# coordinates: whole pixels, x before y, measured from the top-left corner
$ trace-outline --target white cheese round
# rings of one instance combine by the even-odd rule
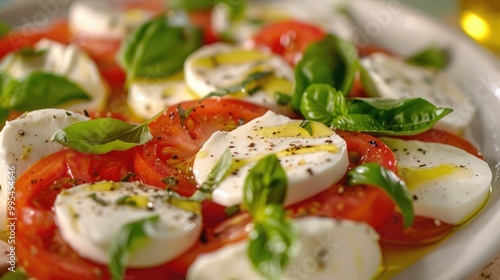
[[[375,277],[382,262],[381,248],[378,242],[379,236],[368,224],[345,220],[337,220],[328,218],[312,217],[307,217],[293,220],[299,231],[299,237],[300,249],[298,253],[285,268],[282,279],[313,279],[317,280],[344,279],[368,280]],[[213,279],[228,280],[249,280],[264,279],[253,266],[248,257],[247,253],[248,241],[244,240],[224,247],[214,252],[198,256],[188,271],[187,280],[209,280]]]
[[[263,52],[259,50],[251,50],[222,43],[216,43],[202,47],[190,55],[186,60],[184,67],[186,86],[201,98],[212,92],[241,84],[248,76],[254,73],[268,71],[275,75],[266,79],[256,92],[248,93],[239,93],[228,95],[228,97],[242,99],[265,107],[281,113],[289,113],[291,108],[287,105],[281,105],[276,102],[276,92],[290,95],[292,92],[292,86],[294,79],[293,69],[282,57],[272,54]]]
[[[68,21],[71,31],[78,36],[84,36],[101,38],[105,40],[123,40],[128,34],[142,23],[152,17],[152,12],[140,9],[130,9],[126,10],[121,7],[117,7],[118,2],[113,3],[109,3],[105,1],[97,1],[79,0],[72,3],[68,12]]]
[[[489,196],[492,173],[487,163],[461,149],[445,144],[416,141],[408,141],[390,138],[380,138],[394,151],[398,164],[400,175],[405,181],[414,198],[413,204],[416,215],[432,218],[451,224],[459,224],[464,222],[479,210]]]
[[[158,215],[159,221],[145,228],[150,240],[132,252],[127,267],[148,267],[158,265],[172,260],[192,246],[201,234],[202,220],[199,215],[176,207],[165,201],[164,197],[168,193],[164,190],[137,183],[111,182],[104,181],[96,183],[80,185],[63,191],[57,196],[54,206],[57,224],[64,240],[80,255],[93,261],[105,264],[109,262],[109,247],[111,242],[126,224]],[[119,200],[128,196],[129,203],[119,204]]]
[[[226,149],[230,150],[233,161],[230,171],[214,191],[212,195],[213,201],[224,206],[233,206],[242,202],[244,181],[250,170],[260,158],[270,154],[276,154],[287,175],[288,183],[288,188],[284,204],[289,205],[300,201],[312,196],[328,188],[333,184],[340,180],[347,170],[348,164],[347,148],[345,141],[332,130],[321,123],[311,122],[312,135],[306,129],[300,127],[302,120],[295,120],[269,111],[265,114],[230,132],[215,132],[199,151],[194,161],[193,170],[196,182],[201,185],[207,179],[210,172]]]

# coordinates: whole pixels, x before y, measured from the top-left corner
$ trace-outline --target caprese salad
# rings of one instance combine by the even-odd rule
[[[461,136],[475,115],[475,107],[461,105],[470,97],[447,72],[448,53],[445,47],[430,46],[406,58],[374,46],[357,46],[352,43],[355,30],[340,3],[322,0],[313,5],[302,1],[172,0],[167,3],[152,0],[131,2],[74,1],[66,18],[34,34],[26,34],[15,28],[0,35],[0,151],[1,221],[5,239],[15,250],[18,272],[40,279],[387,279],[405,267],[390,261],[388,248],[395,245],[403,252],[437,243],[476,215],[488,199],[493,174],[478,149]],[[14,220],[15,230],[7,226]]]

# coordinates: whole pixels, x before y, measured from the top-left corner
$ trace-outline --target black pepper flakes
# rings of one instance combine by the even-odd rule
[[[314,174],[313,170],[310,168],[308,168],[307,171],[310,176],[313,176]]]

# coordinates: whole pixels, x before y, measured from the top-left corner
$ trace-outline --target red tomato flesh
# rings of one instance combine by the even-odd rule
[[[273,23],[262,28],[259,33],[253,37],[253,41],[256,47],[260,49],[269,50],[284,57],[291,65],[295,65],[301,57],[302,53],[309,44],[321,40],[326,34],[322,29],[314,25],[302,22],[291,20]]]

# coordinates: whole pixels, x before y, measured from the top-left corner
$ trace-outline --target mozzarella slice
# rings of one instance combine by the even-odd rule
[[[64,146],[56,142],[50,142],[51,136],[58,130],[66,127],[76,122],[88,120],[85,116],[61,109],[43,109],[26,113],[14,120],[8,121],[0,133],[0,169],[3,170],[0,174],[0,184],[4,197],[7,198],[8,174],[8,168],[14,166],[16,175],[19,176],[30,166],[42,158],[65,148]]]
[[[54,206],[58,226],[64,240],[83,257],[99,263],[109,263],[108,251],[111,242],[126,224],[157,215],[159,216],[159,221],[146,228],[150,240],[132,253],[128,265],[130,267],[149,267],[164,263],[176,257],[193,245],[201,232],[202,224],[200,215],[175,207],[164,200],[167,191],[137,183],[112,182],[104,181],[96,183],[80,185],[63,191],[57,196]],[[121,202],[125,197],[129,202]]]
[[[421,97],[440,107],[447,107],[455,110],[450,114],[436,123],[436,127],[447,130],[454,133],[460,133],[469,125],[476,111],[476,107],[471,98],[466,95],[457,85],[447,73],[443,72],[439,72],[407,63],[400,59],[381,53],[376,53],[361,60],[362,69],[361,76],[366,89],[370,95],[388,98],[406,98]]]
[[[492,178],[492,173],[487,163],[461,149],[448,145],[437,143],[429,143],[418,141],[408,141],[390,138],[381,138],[394,152],[398,162],[400,173],[414,197],[414,207],[416,215],[432,218],[451,224],[459,224],[464,222],[478,211],[484,204],[490,192],[490,185]]]
[[[106,40],[123,40],[128,34],[142,23],[149,19],[154,15],[149,11],[138,9],[129,9],[127,10],[117,7],[117,3],[111,3],[103,1],[84,1],[80,0],[72,3],[69,9],[68,16],[69,29],[75,34],[79,36],[97,37]]]
[[[336,182],[340,180],[347,170],[348,162],[346,142],[332,130],[321,123],[311,122],[312,128],[312,135],[304,128],[300,128],[302,120],[293,120],[268,110],[266,114],[230,132],[215,132],[203,146],[196,156],[193,166],[193,172],[197,183],[201,185],[208,178],[208,174],[213,168],[226,149],[230,150],[233,160],[233,164],[229,172],[212,194],[213,201],[224,206],[233,206],[242,202],[243,190],[244,183],[249,171],[259,159],[269,154],[276,154],[286,172],[288,180],[288,189],[284,204],[289,205],[312,196],[328,188]]]
[[[240,84],[250,75],[257,72],[270,71],[274,73],[274,77],[267,78],[262,82],[261,89],[250,94],[246,93],[233,94],[229,97],[244,99],[251,102],[271,109],[278,112],[287,113],[291,111],[289,106],[285,106],[277,104],[276,97],[277,92],[291,95],[292,89],[292,84],[294,80],[294,75],[293,70],[284,59],[276,55],[263,52],[259,50],[250,50],[239,47],[221,43],[217,43],[205,46],[196,51],[186,59],[184,70],[186,82],[187,86],[199,97],[203,97],[212,92]]]
[[[336,220],[328,218],[312,217],[307,217],[294,220],[299,232],[300,249],[297,255],[292,259],[285,269],[283,279],[313,279],[317,280],[344,279],[354,279],[358,280],[369,279],[374,279],[382,262],[381,251],[378,241],[378,234],[367,224],[345,220]],[[255,269],[248,258],[247,253],[248,240],[228,245],[214,252],[198,256],[188,271],[187,279],[192,280],[216,279],[227,280],[264,279]]]
[[[80,86],[92,99],[88,101],[84,101],[72,102],[68,104],[63,104],[65,109],[80,111],[84,109],[89,110],[101,110],[105,104],[108,94],[108,90],[103,80],[95,63],[82,51],[74,44],[66,45],[46,39],[43,39],[34,45],[34,50],[46,50],[45,53],[30,59],[24,59],[20,58],[14,54],[10,54],[3,62],[0,68],[14,78],[21,79],[34,72],[40,71],[47,72],[65,77],[70,81]]]
[[[192,100],[198,97],[186,88],[183,77],[182,72],[179,75],[175,75],[164,80],[155,80],[151,81],[147,80],[142,80],[134,81],[131,83],[127,100],[129,106],[135,114],[143,118],[148,119],[167,107],[178,103],[184,101]]]

